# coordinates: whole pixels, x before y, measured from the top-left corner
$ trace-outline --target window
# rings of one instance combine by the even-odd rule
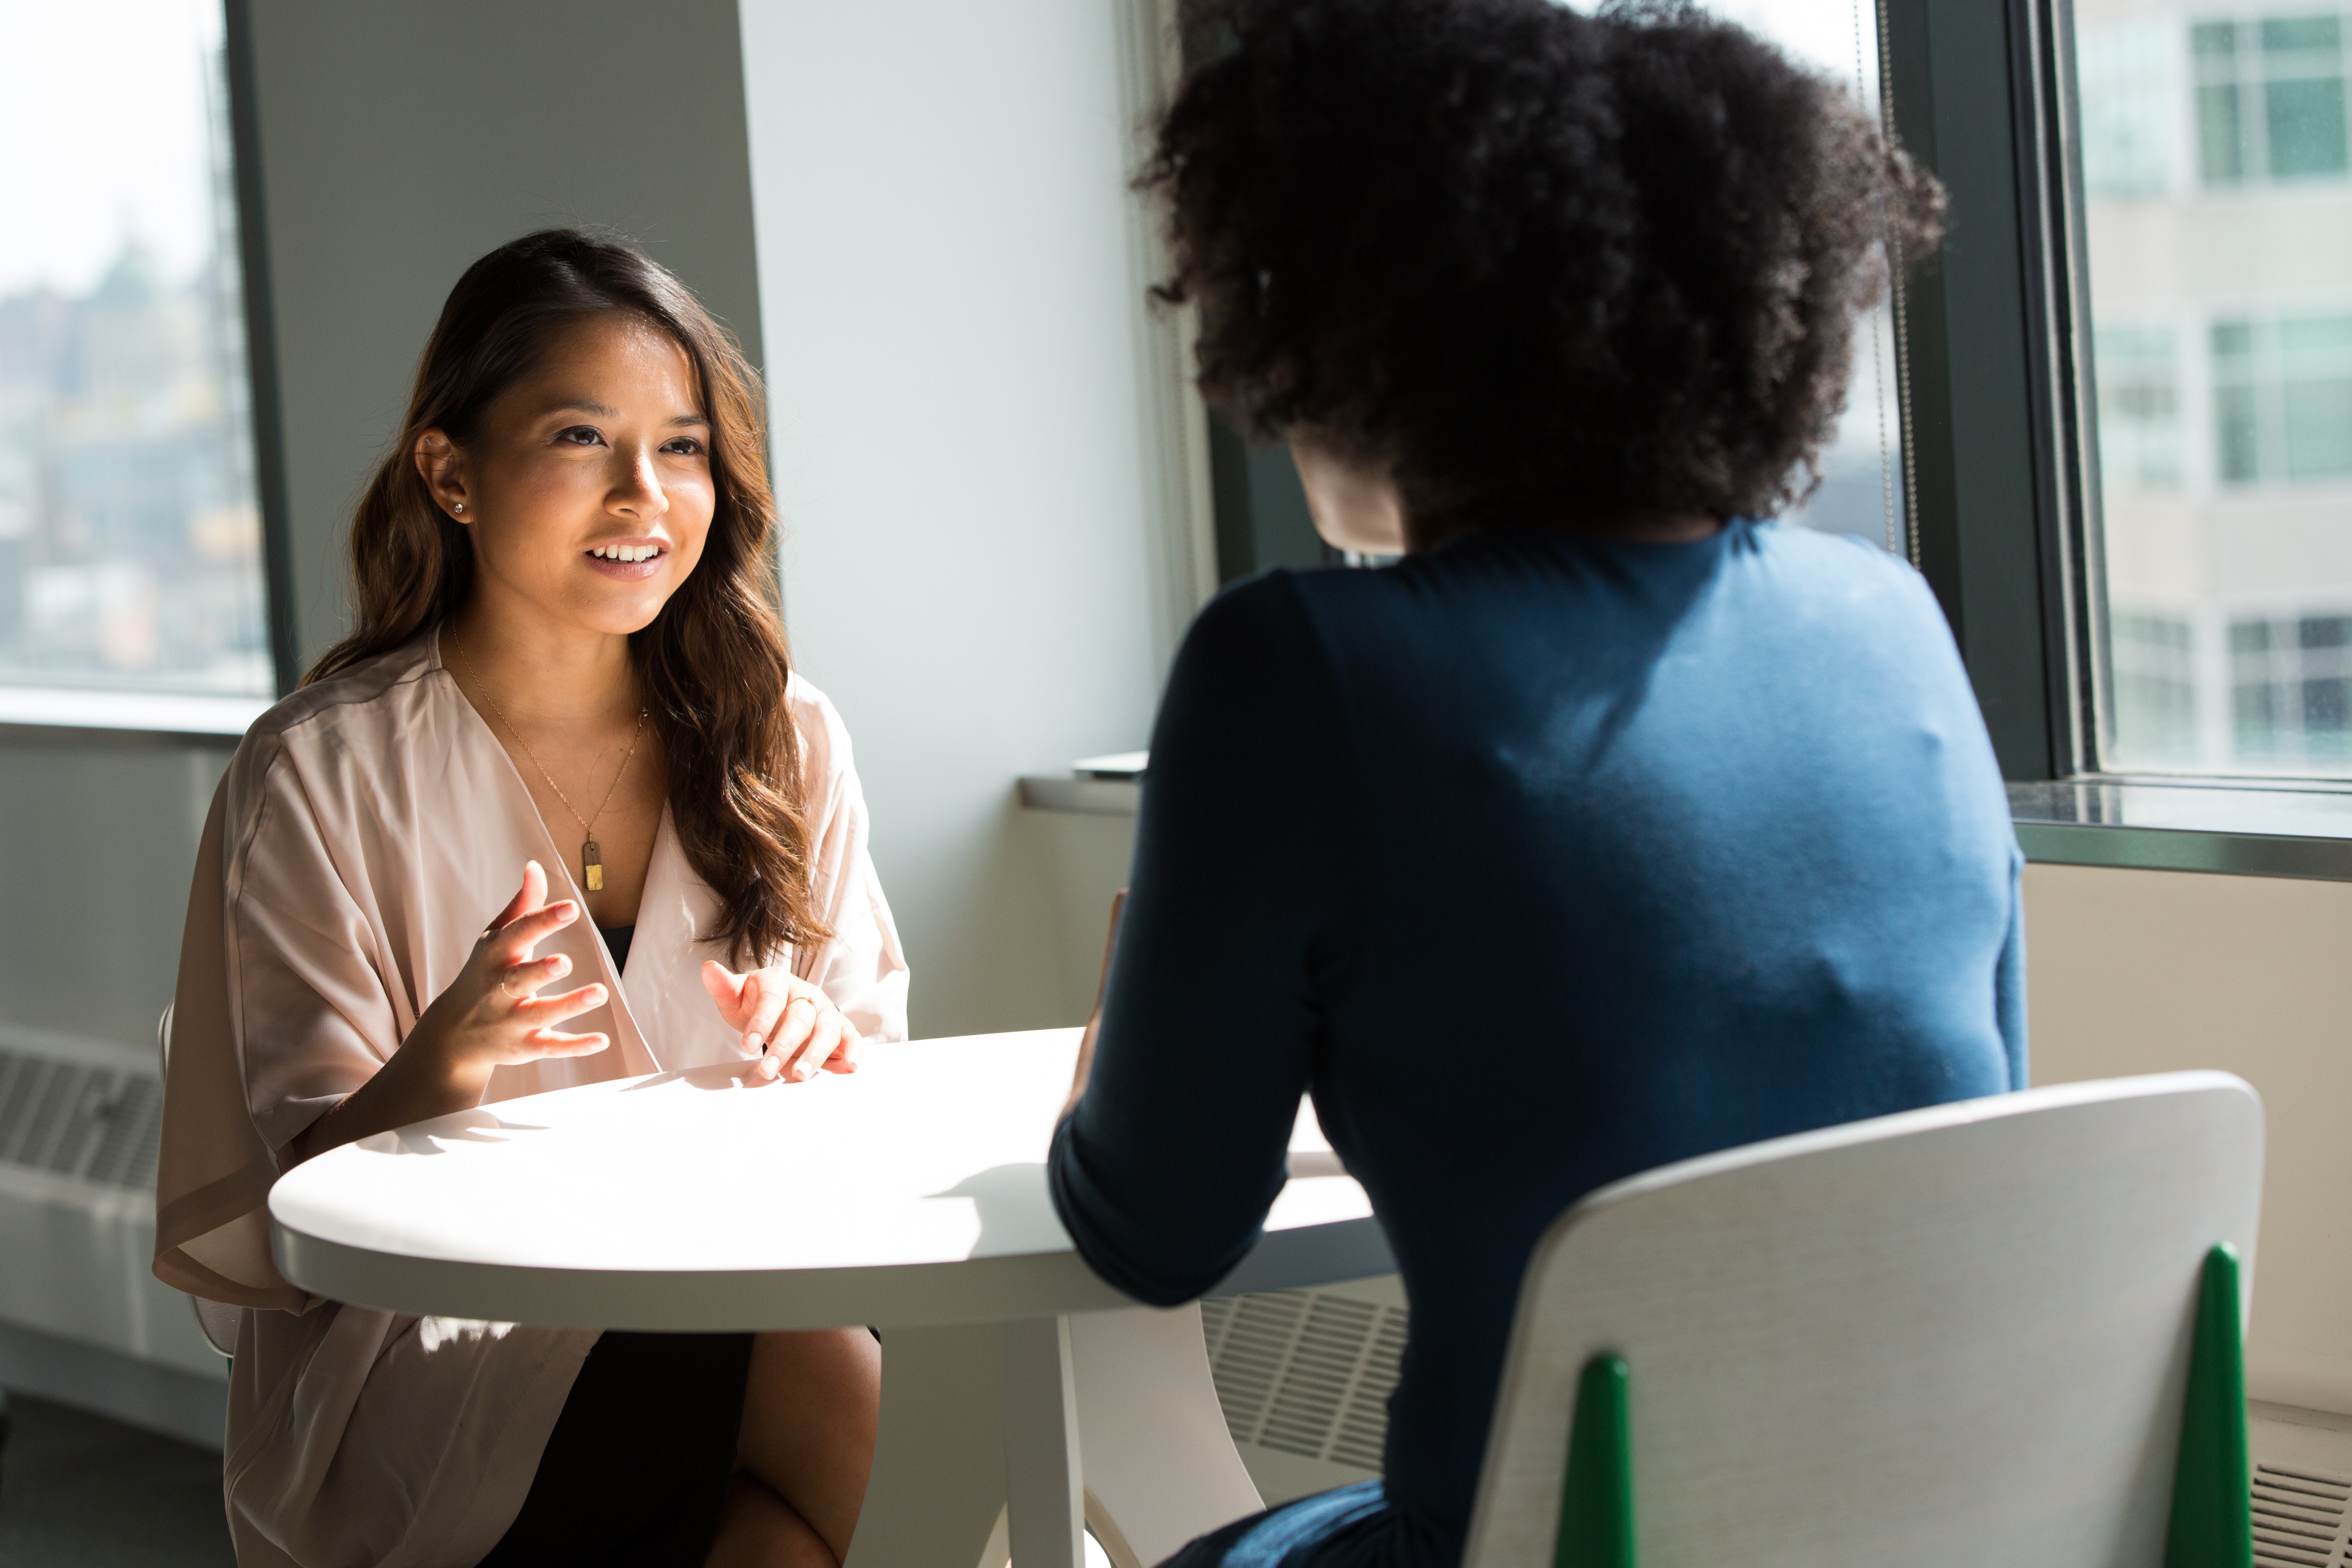
[[[2109,485],[2126,489],[2173,489],[2182,480],[2179,369],[2174,332],[2168,326],[2100,328],[2096,338],[2097,395],[2101,467]]]
[[[2101,200],[2125,200],[2167,194],[2177,181],[2179,168],[2179,118],[2174,110],[2175,82],[2181,67],[2179,31],[2161,18],[2126,18],[2083,36],[2079,48],[2083,177],[2087,191]]]
[[[2271,479],[2327,477],[2352,473],[2352,315],[2267,321],[2221,320],[2211,327],[2217,467],[2223,484],[2244,484]]]
[[[1783,516],[1784,522],[1870,541],[1896,554],[1913,554],[1906,530],[1894,310],[1891,301],[1882,304],[1856,335],[1847,402],[1832,442],[1821,457],[1821,483],[1806,502]],[[1771,40],[1801,62],[1832,78],[1876,117],[1882,105],[1877,6],[1856,0],[1701,0],[1705,7]]]
[[[2100,526],[2090,591],[2104,601],[2104,687],[2091,763],[2110,771],[2352,776],[2352,271],[2335,236],[2352,221],[2345,99],[2345,18],[2334,11],[2245,11],[2127,0],[2074,0],[2083,229],[2087,361],[2097,428],[2093,471]]]
[[[11,91],[0,100],[0,140],[25,152],[0,169],[0,196],[12,220],[0,225],[0,685],[264,698],[274,693],[246,358],[219,0],[87,0],[71,7],[10,7]]]
[[[2229,625],[2231,719],[2235,745],[2242,758],[2290,766],[2301,764],[2336,771],[2352,760],[2352,613],[2237,619]]]
[[[2112,618],[2112,676],[2116,729],[2140,756],[2177,763],[2193,762],[2198,746],[2195,667],[2195,626],[2189,616],[2144,611],[2117,611]]]
[[[2347,161],[2342,23],[2334,14],[2198,22],[2190,28],[2197,81],[2196,115],[2201,175],[2210,184],[2226,185],[2258,180],[2346,175]]]

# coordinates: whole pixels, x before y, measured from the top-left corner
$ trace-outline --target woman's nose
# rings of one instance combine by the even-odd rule
[[[667,512],[667,500],[651,452],[638,452],[628,457],[626,471],[609,503],[615,509],[648,521]]]

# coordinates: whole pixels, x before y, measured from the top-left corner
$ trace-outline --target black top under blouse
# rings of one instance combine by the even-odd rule
[[[625,972],[635,929],[633,924],[598,929],[612,956],[616,974]]]

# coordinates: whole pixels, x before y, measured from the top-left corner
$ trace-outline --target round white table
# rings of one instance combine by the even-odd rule
[[[1051,1207],[1042,1163],[1069,1081],[1079,1029],[916,1041],[870,1048],[858,1074],[747,1088],[740,1065],[688,1070],[509,1100],[406,1127],[334,1150],[289,1172],[270,1194],[275,1258],[287,1279],[325,1298],[404,1312],[553,1326],[674,1331],[742,1331],[873,1325],[885,1336],[882,1415],[872,1479],[846,1568],[1000,1568],[1008,1548],[1022,1568],[1080,1568],[1083,1522],[1121,1568],[1154,1564],[1193,1536],[1261,1506],[1223,1423],[1194,1306],[1166,1312],[1136,1307],[1087,1269]],[[1263,1242],[1217,1289],[1223,1295],[1295,1288],[1392,1272],[1393,1263],[1367,1202],[1302,1108],[1289,1184],[1274,1206]]]

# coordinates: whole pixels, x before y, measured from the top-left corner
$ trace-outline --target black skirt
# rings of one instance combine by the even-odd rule
[[[752,1338],[749,1333],[694,1334],[606,1331],[590,1351],[550,1437],[521,1511],[480,1568],[532,1568],[542,1563],[585,1568],[700,1568],[711,1547],[735,1460]]]

